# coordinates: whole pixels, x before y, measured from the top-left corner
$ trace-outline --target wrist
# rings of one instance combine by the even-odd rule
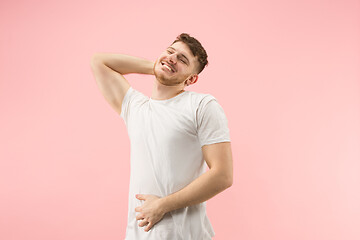
[[[162,197],[164,198],[160,198],[160,205],[161,211],[165,214],[171,211],[171,210],[168,205],[168,202],[166,197]]]
[[[148,64],[148,69],[147,74],[154,75],[154,71],[155,63],[151,61],[149,61]]]

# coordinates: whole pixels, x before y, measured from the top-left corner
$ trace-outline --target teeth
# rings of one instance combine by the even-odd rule
[[[163,64],[164,66],[168,68],[171,72],[174,72],[169,66],[164,63]]]
[[[171,71],[173,70],[168,66],[166,64],[165,67],[166,67]]]

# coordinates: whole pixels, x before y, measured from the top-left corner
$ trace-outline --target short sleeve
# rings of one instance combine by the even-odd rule
[[[149,99],[145,95],[138,91],[134,89],[130,86],[125,95],[123,99],[122,104],[120,116],[124,119],[125,123],[127,124],[130,119],[131,115],[132,112],[137,110],[144,102],[148,100]]]
[[[205,145],[222,142],[230,142],[230,136],[227,119],[225,113],[223,109],[216,99],[210,95],[204,99],[200,104],[197,110],[196,116],[197,124],[197,131],[199,140],[201,147]]]

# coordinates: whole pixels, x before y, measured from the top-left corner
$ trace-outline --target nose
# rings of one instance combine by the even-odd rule
[[[176,57],[175,53],[171,54],[169,56],[169,62],[174,63],[176,63]]]

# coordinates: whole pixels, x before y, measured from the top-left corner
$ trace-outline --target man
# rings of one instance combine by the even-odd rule
[[[98,53],[94,55],[91,62],[91,67],[97,83],[106,100],[125,121],[131,144],[131,169],[129,195],[128,221],[126,231],[126,240],[207,240],[212,238],[215,234],[206,213],[205,201],[216,195],[232,185],[233,171],[229,131],[226,117],[222,108],[212,95],[185,91],[185,87],[197,82],[199,74],[207,64],[207,54],[199,41],[184,32],[165,50],[155,62],[127,55]],[[152,94],[150,98],[132,88],[127,80],[122,76],[129,73],[150,74],[155,75]],[[205,161],[210,170],[206,171]]]

